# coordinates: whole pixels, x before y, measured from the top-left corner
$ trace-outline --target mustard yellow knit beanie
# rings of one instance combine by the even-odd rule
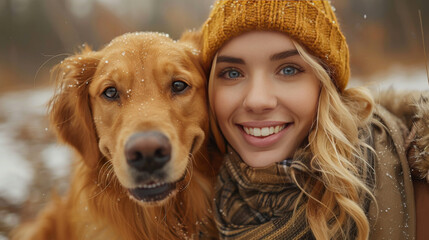
[[[348,82],[350,73],[349,60],[349,50],[344,36],[341,32],[335,15],[329,1],[291,0],[218,0],[214,5],[212,10],[208,19],[202,27],[203,40],[202,55],[205,68],[209,69],[212,61],[217,51],[229,40],[243,33],[254,30],[265,31],[275,31],[284,32],[293,39],[301,44],[312,54],[322,60],[327,67],[332,79],[340,91],[344,90]]]

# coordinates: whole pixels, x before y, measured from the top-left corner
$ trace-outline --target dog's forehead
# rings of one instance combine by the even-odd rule
[[[172,50],[177,48],[174,40],[170,38],[168,34],[155,32],[138,32],[134,33],[130,33],[122,35],[114,39],[107,45],[105,49],[109,51],[120,49],[136,52],[136,51],[141,52],[149,51],[160,48],[168,49]]]
[[[185,44],[172,40],[167,34],[154,32],[138,32],[136,33],[130,33],[122,35],[112,40],[105,48],[101,50],[102,54],[104,60],[113,61],[118,61],[121,59],[127,58],[140,59],[140,63],[149,61],[153,63],[166,58],[172,61],[186,62],[188,60],[185,52],[198,52],[189,44]]]

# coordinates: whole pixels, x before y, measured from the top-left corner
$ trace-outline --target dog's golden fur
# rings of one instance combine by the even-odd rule
[[[55,197],[41,213],[35,221],[23,224],[13,232],[13,239],[128,239],[157,239],[214,238],[218,235],[212,219],[211,206],[212,183],[217,171],[216,156],[209,156],[208,143],[208,119],[206,99],[206,83],[203,71],[200,65],[196,45],[199,36],[195,33],[189,33],[176,43],[168,37],[157,33],[132,33],[118,37],[100,51],[92,51],[86,46],[80,53],[70,57],[57,66],[54,76],[57,82],[57,90],[50,104],[50,113],[51,121],[61,140],[74,148],[80,157],[74,166],[70,190],[65,198]],[[125,142],[133,133],[148,130],[157,130],[166,135],[171,142],[172,156],[166,167],[165,182],[177,182],[176,189],[172,195],[154,203],[141,202],[130,196],[128,189],[138,187],[126,164],[124,153]],[[171,91],[171,85],[176,79],[185,82],[190,86],[183,92],[175,93]],[[113,85],[119,92],[119,99],[109,99],[103,98],[103,91]]]

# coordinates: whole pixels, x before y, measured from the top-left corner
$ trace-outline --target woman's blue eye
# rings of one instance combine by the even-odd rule
[[[286,67],[282,69],[281,70],[281,74],[291,76],[296,74],[300,71],[298,69],[294,67],[289,66],[287,67]]]
[[[241,73],[235,70],[231,70],[226,73],[228,78],[234,79],[235,78],[241,77]]]

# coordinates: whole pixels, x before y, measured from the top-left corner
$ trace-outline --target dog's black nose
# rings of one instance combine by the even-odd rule
[[[132,167],[139,171],[152,173],[157,170],[162,168],[170,159],[171,155],[171,145],[169,139],[165,135],[160,132],[156,131],[148,131],[146,132],[140,132],[132,135],[128,140],[125,145],[125,154],[128,164]]]

